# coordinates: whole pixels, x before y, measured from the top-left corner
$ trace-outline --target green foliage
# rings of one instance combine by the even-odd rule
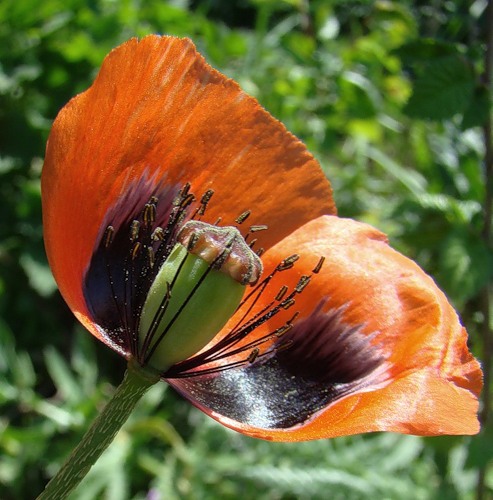
[[[358,1],[196,0],[152,1],[4,0],[0,3],[0,370],[0,499],[33,498],[61,463],[122,377],[124,363],[79,328],[56,290],[43,252],[39,179],[45,143],[52,119],[69,98],[89,86],[106,52],[126,39],[151,33],[165,33],[191,37],[209,62],[236,80],[307,144],[333,183],[340,214],[372,223],[388,233],[394,246],[415,259],[431,273],[458,307],[470,332],[473,347],[477,346],[481,288],[493,276],[492,252],[481,240],[483,187],[481,164],[484,152],[479,129],[491,111],[491,97],[481,82],[484,18],[481,2],[468,2]],[[252,440],[222,428],[161,385],[151,390],[124,429],[72,498],[82,499],[207,498],[323,499],[382,498],[394,499],[472,498],[478,469],[491,461],[491,447],[485,446],[490,428],[484,438],[424,439],[392,435],[363,436],[300,444],[275,444]],[[493,492],[493,474],[490,467],[486,486]]]

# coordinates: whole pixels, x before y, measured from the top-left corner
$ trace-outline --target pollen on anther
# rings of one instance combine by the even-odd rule
[[[250,216],[251,212],[250,210],[247,210],[241,214],[235,219],[235,223],[239,224],[240,225]]]
[[[310,276],[302,275],[298,283],[295,288],[295,291],[300,294],[309,283],[310,281]]]
[[[201,199],[200,204],[201,204],[198,210],[198,215],[204,215],[205,212],[208,204],[214,193],[213,189],[208,189],[204,194]]]
[[[155,256],[153,248],[150,246],[148,246],[147,249],[148,256],[149,260],[149,264],[152,269],[154,266],[155,260]]]
[[[151,239],[154,241],[160,241],[164,240],[164,232],[163,228],[159,227],[156,227],[156,228],[151,235]]]
[[[266,230],[268,229],[268,226],[266,225],[254,225],[250,226],[249,230],[251,233]]]
[[[286,258],[277,266],[277,271],[282,271],[293,268],[295,262],[300,258],[298,254],[294,254]]]
[[[137,220],[133,220],[131,224],[130,234],[130,238],[132,242],[136,241],[138,239],[140,226],[140,222]]]

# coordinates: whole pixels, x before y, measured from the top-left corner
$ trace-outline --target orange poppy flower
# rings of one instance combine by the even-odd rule
[[[370,226],[337,217],[329,183],[306,147],[233,82],[207,65],[189,40],[151,35],[140,41],[133,39],[109,53],[92,87],[69,102],[57,117],[50,135],[42,177],[43,216],[47,256],[63,296],[75,315],[92,334],[125,357],[153,365],[150,341],[158,322],[151,314],[151,326],[143,327],[149,292],[191,220],[205,223],[206,234],[219,248],[206,268],[233,273],[238,270],[235,250],[223,245],[214,227],[238,227],[233,233],[250,252],[262,255],[264,273],[246,280],[243,266],[240,275],[246,291],[236,313],[224,320],[211,340],[162,369],[160,375],[195,405],[225,425],[251,436],[274,440],[297,441],[384,430],[423,435],[478,433],[477,399],[482,383],[480,367],[466,347],[467,334],[445,296],[418,266],[389,247],[384,236]],[[161,288],[163,308],[175,297],[174,280],[180,271]],[[199,238],[195,232],[184,246],[192,252]],[[190,291],[185,303],[195,294],[200,284]],[[178,306],[175,320],[186,306]],[[211,252],[209,239],[204,251]]]

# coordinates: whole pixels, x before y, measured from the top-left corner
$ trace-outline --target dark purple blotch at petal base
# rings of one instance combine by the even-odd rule
[[[280,339],[276,349],[252,363],[240,368],[221,371],[212,374],[167,380],[169,383],[193,403],[207,413],[212,411],[241,423],[264,429],[285,429],[303,423],[316,413],[341,398],[365,387],[382,381],[382,370],[377,369],[385,362],[376,347],[371,345],[369,338],[361,333],[361,327],[349,327],[342,322],[341,311],[322,312],[322,304],[310,316],[296,323],[292,329]]]
[[[153,241],[152,233],[156,227],[166,227],[174,208],[174,204],[179,188],[175,186],[162,187],[144,176],[141,180],[128,188],[126,192],[108,212],[104,221],[89,265],[83,281],[83,291],[91,316],[108,340],[119,350],[126,354],[130,353],[135,340],[138,319],[149,289],[162,263],[167,257],[175,242],[177,228],[173,225],[171,234],[163,241]],[[153,220],[145,224],[143,210],[151,201],[154,206]],[[138,236],[132,235],[132,221],[137,221],[139,225]],[[152,248],[154,263],[151,267],[148,256],[148,247]],[[107,230],[110,225],[113,229],[112,234],[108,235]],[[112,240],[109,244],[105,239]]]

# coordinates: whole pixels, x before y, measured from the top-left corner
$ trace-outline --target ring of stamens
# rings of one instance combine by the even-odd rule
[[[290,315],[282,325],[260,337],[248,341],[248,336],[259,327],[295,305],[297,296],[308,286],[313,276],[319,272],[323,264],[323,257],[318,261],[310,275],[303,275],[292,289],[283,284],[273,299],[259,311],[252,313],[276,274],[292,269],[300,257],[296,254],[290,255],[280,262],[271,273],[259,281],[259,267],[255,262],[247,266],[238,266],[235,260],[235,245],[247,244],[251,248],[256,247],[256,238],[248,241],[253,234],[267,229],[266,225],[251,225],[243,236],[239,229],[251,215],[249,210],[239,215],[234,222],[238,227],[232,228],[228,236],[233,242],[226,256],[219,251],[220,245],[208,255],[204,255],[207,238],[220,239],[221,232],[199,233],[203,223],[199,220],[205,213],[213,194],[213,190],[207,190],[197,203],[188,183],[182,188],[174,200],[166,222],[163,226],[156,223],[159,198],[152,195],[139,216],[130,220],[128,228],[128,242],[129,250],[123,261],[124,284],[123,293],[118,293],[114,285],[114,279],[109,254],[114,244],[117,230],[113,224],[108,224],[101,238],[101,247],[106,253],[106,266],[111,293],[125,334],[129,340],[130,353],[145,365],[152,355],[154,332],[150,329],[143,344],[139,344],[138,335],[140,317],[147,292],[160,266],[167,258],[178,239],[191,251],[203,256],[212,268],[227,265],[240,282],[252,284],[252,289],[244,297],[233,317],[241,314],[233,327],[221,338],[209,348],[169,368],[163,375],[168,378],[190,377],[221,371],[256,362],[278,350],[289,349],[289,342],[282,343],[282,336],[293,327],[299,312]],[[165,293],[162,302],[163,311],[169,299]],[[260,255],[264,249],[258,248],[255,254]]]

